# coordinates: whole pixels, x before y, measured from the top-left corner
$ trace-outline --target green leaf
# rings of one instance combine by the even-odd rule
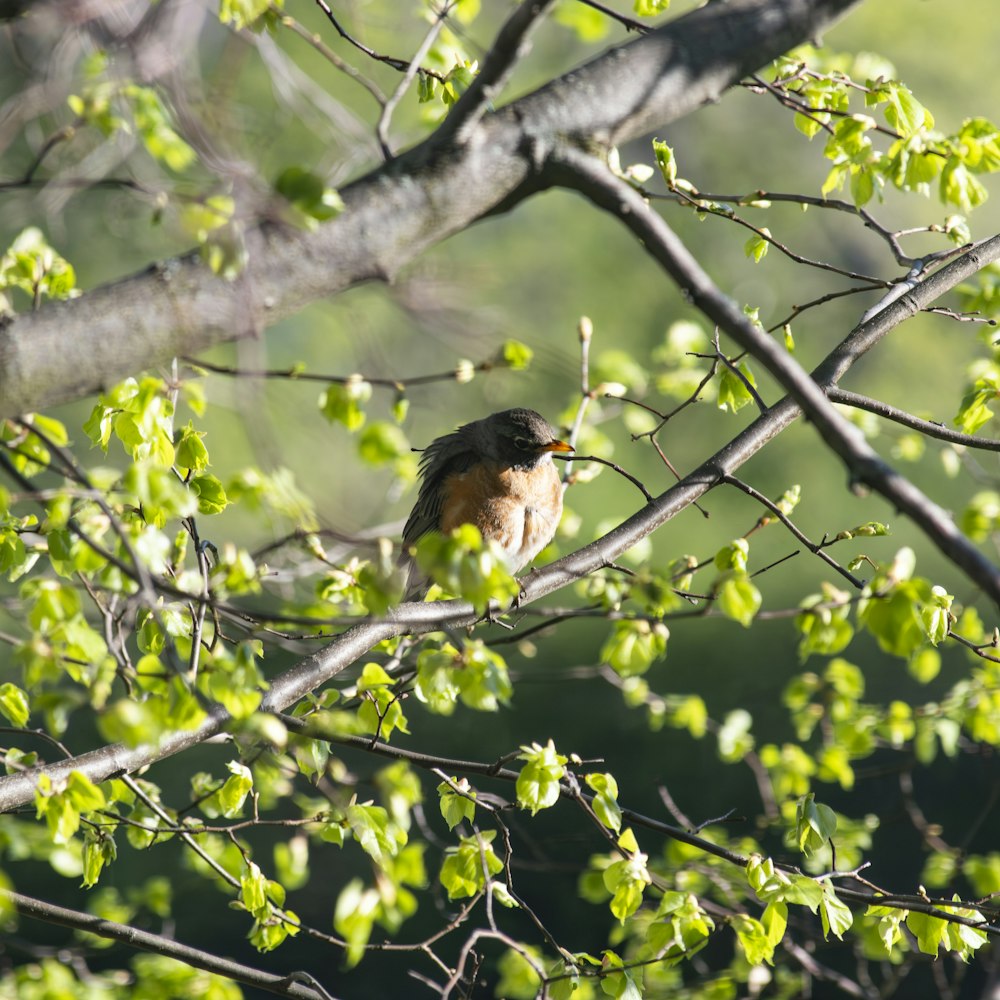
[[[424,649],[418,654],[415,690],[416,697],[437,714],[450,715],[454,712],[461,690],[457,677],[461,662],[461,656],[452,644],[447,644],[440,649]]]
[[[993,491],[980,491],[973,496],[959,518],[960,529],[973,540],[979,542],[985,541],[995,531],[1000,527],[1000,493]]]
[[[808,595],[801,603],[802,612],[796,616],[795,624],[802,636],[799,646],[799,657],[804,660],[813,653],[832,655],[840,652],[849,645],[854,635],[854,629],[849,619],[851,607],[850,594],[824,581],[821,594]]]
[[[919,949],[922,953],[936,957],[941,946],[948,947],[947,922],[941,918],[915,911],[907,911],[905,919],[906,926],[916,938]]]
[[[202,474],[191,477],[189,481],[189,487],[197,498],[199,512],[205,515],[210,515],[221,513],[230,503],[220,480],[212,474]]]
[[[23,727],[27,724],[30,714],[28,698],[24,691],[12,683],[8,682],[0,685],[0,711],[13,726]]]
[[[611,863],[603,872],[603,881],[605,888],[613,895],[610,904],[611,913],[624,925],[626,919],[637,911],[642,902],[645,888],[652,880],[646,866],[647,856],[635,850],[631,856]]]
[[[673,150],[667,143],[655,138],[652,143],[655,159],[668,188],[672,189],[677,178],[677,166]]]
[[[985,187],[975,176],[959,156],[953,155],[948,158],[941,172],[940,183],[940,197],[943,202],[953,204],[966,213],[982,204],[989,197]]]
[[[888,741],[893,747],[900,748],[914,736],[916,730],[912,710],[909,704],[900,700],[894,700],[889,703],[883,721],[878,725],[878,730]]]
[[[180,220],[183,227],[192,237],[202,244],[206,243],[212,233],[229,223],[235,212],[235,203],[232,197],[227,195],[212,195],[201,201],[194,200],[185,203],[180,212]]]
[[[358,718],[362,725],[362,731],[377,734],[382,739],[388,741],[395,729],[408,734],[407,720],[403,712],[401,702],[395,689],[395,680],[377,663],[366,663],[363,668],[358,684],[358,693],[365,696],[358,711]]]
[[[389,821],[388,812],[382,807],[369,804],[355,804],[347,807],[346,814],[347,821],[356,839],[367,854],[380,866],[384,866],[389,858],[394,857],[407,841],[406,832]]]
[[[475,815],[475,800],[477,793],[470,785],[467,778],[458,779],[453,777],[451,784],[443,782],[437,786],[440,811],[450,830],[454,829],[458,824],[465,820],[472,822]]]
[[[928,640],[935,646],[947,638],[951,624],[954,618],[950,610],[954,600],[953,595],[948,594],[943,587],[935,586],[931,588],[930,602],[923,607],[920,612],[921,620],[924,626]]]
[[[886,119],[905,139],[922,128],[933,128],[934,120],[930,114],[905,85],[891,80],[882,87],[888,99],[889,105],[885,112]]]
[[[646,941],[649,948],[670,965],[684,957],[690,957],[705,945],[715,927],[715,923],[702,908],[694,894],[677,891],[665,891],[655,914],[655,919],[647,926]]]
[[[731,919],[731,925],[736,933],[738,942],[748,963],[752,966],[765,962],[773,965],[773,958],[774,946],[771,942],[768,932],[758,920],[743,914],[735,914]]]
[[[492,600],[508,606],[520,593],[520,585],[507,569],[504,554],[495,541],[485,539],[474,524],[463,524],[445,535],[435,531],[426,533],[416,544],[416,562],[422,572],[449,593],[453,593],[472,603],[479,613],[484,613]]]
[[[80,771],[71,771],[62,790],[55,787],[48,775],[43,773],[38,779],[35,794],[36,817],[41,819],[44,815],[53,843],[59,845],[69,844],[80,827],[81,814],[106,807],[106,800],[103,792]]]
[[[447,848],[440,874],[440,882],[447,892],[450,900],[473,896],[485,888],[487,877],[491,877],[503,870],[503,863],[495,853],[492,844],[497,831],[482,831],[477,834],[460,839],[459,845]]]
[[[776,900],[768,903],[761,916],[760,922],[769,944],[774,948],[782,941],[787,926],[788,908],[786,903]]]
[[[568,758],[556,752],[553,742],[550,739],[544,747],[535,742],[530,746],[522,746],[518,759],[525,761],[517,779],[516,788],[518,802],[521,807],[529,809],[534,816],[539,810],[553,806],[559,800],[560,788],[559,783],[565,773],[564,766]]]
[[[534,354],[533,350],[521,342],[513,339],[509,339],[504,342],[500,352],[500,356],[507,367],[515,371],[522,371],[527,369],[531,364]]]
[[[595,814],[604,826],[616,833],[620,833],[622,816],[621,808],[618,802],[618,785],[614,777],[609,773],[590,773],[584,776],[586,784],[593,790],[595,794],[592,804]]]
[[[359,375],[353,375],[344,384],[332,383],[320,397],[320,409],[323,416],[331,422],[340,422],[351,432],[359,430],[365,422],[365,414],[361,406],[371,398],[372,386]]]
[[[844,933],[853,925],[853,916],[849,908],[836,896],[832,886],[828,883],[824,883],[824,893],[819,909],[823,931],[825,939],[831,931],[838,939],[842,939]]]
[[[906,660],[927,641],[927,630],[921,615],[923,608],[934,601],[932,589],[927,581],[919,578],[911,579],[914,559],[912,550],[902,549],[889,569],[874,576],[865,587],[857,608],[857,622],[873,634],[884,651]]]
[[[519,951],[509,948],[503,952],[497,963],[499,978],[495,990],[495,996],[502,997],[506,1000],[533,1000],[537,997],[541,981],[535,966]],[[541,955],[537,949],[521,945],[520,947],[540,965]]]
[[[599,41],[607,35],[610,22],[600,11],[571,1],[556,3],[552,16],[555,22],[573,31],[581,42],[588,43]]]
[[[1000,393],[996,379],[992,376],[986,376],[977,379],[964,395],[954,422],[964,433],[973,434],[994,417],[994,412],[988,404],[995,400]]]
[[[241,877],[240,900],[249,912],[255,916],[260,915],[267,916],[270,910],[270,906],[267,896],[268,881],[255,863],[249,861]]]
[[[180,437],[175,446],[176,452],[175,461],[180,468],[199,472],[205,469],[209,464],[208,452],[203,442],[204,432],[196,432],[191,421],[182,431]]]
[[[877,176],[871,170],[861,167],[852,167],[850,174],[850,188],[852,199],[857,207],[861,208],[869,202],[876,192]]]
[[[634,0],[634,10],[637,15],[641,17],[653,17],[668,10],[670,5],[670,0]]]
[[[687,729],[691,736],[696,739],[700,739],[704,736],[707,729],[708,715],[707,707],[703,699],[696,694],[686,696],[674,696],[665,700],[665,720],[671,727]]]
[[[717,569],[724,570],[736,570],[741,573],[745,573],[750,552],[750,543],[744,538],[736,538],[728,545],[724,545],[715,555],[713,561]]]
[[[764,226],[759,233],[755,233],[746,243],[744,247],[744,252],[748,259],[752,257],[755,263],[759,263],[763,257],[767,254],[769,247],[770,231]]]
[[[38,298],[67,299],[77,295],[75,271],[71,265],[49,245],[41,230],[36,227],[28,227],[21,231],[4,254],[0,255],[0,290],[7,288],[17,288],[33,299]],[[65,444],[65,439],[55,443]],[[5,297],[0,296],[3,302],[7,301]]]
[[[270,9],[272,0],[220,0],[219,11],[219,18],[222,23],[232,25],[233,29],[238,31],[246,27],[250,27]],[[278,0],[278,6],[282,7],[282,0]]]
[[[73,806],[82,813],[104,808],[107,804],[105,796],[101,788],[94,784],[83,772],[75,770],[68,776],[64,793]]]
[[[734,763],[740,761],[753,749],[754,740],[749,731],[753,721],[750,713],[743,709],[737,709],[728,713],[718,732],[718,745],[720,758],[727,763]]]
[[[317,175],[298,166],[290,166],[281,173],[275,183],[275,191],[288,202],[292,217],[291,221],[307,229],[315,229],[319,222],[326,221],[339,215],[344,209],[344,203],[337,191]],[[269,5],[265,4],[265,11]]]
[[[892,955],[895,947],[902,939],[902,933],[900,925],[907,912],[886,907],[876,906],[869,906],[866,912],[866,916],[880,916],[877,928],[878,937],[887,955]]]
[[[669,631],[663,623],[650,623],[644,620],[616,622],[600,653],[601,661],[608,664],[623,678],[644,674],[654,661],[665,657]]]
[[[986,855],[973,855],[964,859],[962,863],[962,873],[968,878],[972,885],[976,896],[981,898],[1000,893],[1000,853],[992,852]]]
[[[719,609],[726,616],[749,628],[762,603],[762,595],[745,572],[733,571],[722,576],[721,581],[717,586],[716,595]]]
[[[309,838],[304,835],[295,835],[287,840],[279,841],[274,845],[274,854],[275,868],[279,881],[289,890],[295,890],[308,884],[310,875],[309,866]]]
[[[396,424],[385,421],[375,421],[363,429],[358,440],[358,450],[362,460],[371,465],[379,465],[394,461],[409,453],[410,443],[403,431]]]
[[[365,946],[369,939],[375,922],[381,911],[381,901],[379,892],[373,888],[366,888],[360,879],[355,878],[349,881],[337,898],[334,915],[334,929],[348,941],[347,962],[348,967],[356,965],[365,954]]]
[[[177,132],[173,127],[170,114],[153,87],[130,84],[122,88],[121,93],[130,105],[136,129],[148,152],[154,159],[176,172],[182,172],[196,160],[195,151]],[[221,204],[222,195],[207,199],[208,204],[220,198],[217,204]],[[226,199],[231,205],[233,199]]]
[[[796,811],[796,841],[800,851],[809,856],[825,846],[835,833],[837,828],[837,820],[835,812],[827,806],[816,802],[813,794],[809,793],[799,800]]]
[[[101,872],[104,867],[115,860],[117,856],[117,850],[114,838],[103,831],[96,832],[91,828],[87,828],[83,851],[83,886],[89,888],[97,884]]]
[[[222,815],[228,818],[232,818],[240,815],[244,803],[253,786],[253,779],[249,768],[237,761],[228,761],[227,766],[231,774],[217,794],[217,799]]]
[[[746,383],[756,388],[756,379],[746,362],[741,362],[737,367],[743,378],[728,366],[723,366],[719,379],[718,388],[717,405],[720,410],[735,413],[755,400]]]

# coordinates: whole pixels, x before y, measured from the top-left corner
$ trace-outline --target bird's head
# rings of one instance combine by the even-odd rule
[[[495,413],[472,425],[475,430],[476,444],[487,457],[506,465],[531,468],[541,461],[550,460],[552,453],[566,453],[574,451],[572,446],[559,439],[553,427],[536,411],[523,408],[516,408]]]

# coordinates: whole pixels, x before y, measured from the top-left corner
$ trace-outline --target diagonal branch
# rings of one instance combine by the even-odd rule
[[[912,519],[939,550],[985,592],[995,604],[1000,605],[1000,571],[959,530],[949,514],[881,458],[852,424],[829,402],[823,388],[779,344],[747,319],[732,300],[725,296],[666,223],[630,185],[616,177],[601,161],[574,149],[564,149],[552,162],[552,170],[564,185],[577,190],[619,219],[643,244],[648,253],[671,275],[693,303],[715,324],[766,367],[814,425],[830,449],[842,459],[849,472],[851,488],[871,487]],[[969,251],[983,260],[1000,258],[1000,235]],[[903,295],[889,303],[887,308],[909,296]]]
[[[12,906],[22,915],[92,934],[160,955],[171,957],[188,965],[263,990],[297,1000],[330,1000],[326,991],[306,984],[312,977],[294,973],[283,976],[257,969],[181,943],[155,933],[83,912],[56,905],[0,887],[0,900]]]
[[[833,402],[869,412],[917,431],[924,435],[962,446],[989,451],[1000,451],[1000,440],[968,434],[953,430],[941,423],[923,419],[877,399],[834,387],[828,393],[828,398]]]
[[[793,400],[786,396],[691,473],[600,539],[524,578],[520,606],[526,606],[608,564],[700,498],[726,477],[731,475],[797,419],[801,411]],[[425,634],[443,629],[456,629],[475,624],[479,619],[471,605],[460,601],[402,604],[382,620],[357,624],[273,680],[262,705],[264,710],[281,711],[337,676],[377,643],[402,634]],[[46,772],[55,784],[66,779],[71,771],[78,770],[95,782],[135,771],[201,743],[225,730],[233,721],[221,706],[213,705],[206,720],[194,730],[169,732],[157,746],[141,745],[133,748],[112,744],[65,761],[0,777],[0,814],[32,802],[39,775]],[[982,267],[1000,257],[1000,236],[957,258],[917,284],[910,293],[853,330],[811,374],[816,383],[825,389],[835,384],[850,367],[890,331]]]

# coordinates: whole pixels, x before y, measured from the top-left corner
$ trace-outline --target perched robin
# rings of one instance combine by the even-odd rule
[[[520,408],[502,411],[460,427],[452,433],[436,439],[423,451],[420,464],[421,480],[418,498],[403,530],[404,551],[430,530],[447,532],[464,523],[474,524],[485,538],[497,542],[504,552],[508,572],[515,573],[528,563],[552,540],[562,513],[562,485],[551,454],[574,451],[570,445],[558,439],[552,426],[534,410]]]

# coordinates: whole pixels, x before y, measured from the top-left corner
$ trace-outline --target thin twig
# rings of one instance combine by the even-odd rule
[[[316,2],[338,34],[347,42],[374,60],[383,63],[400,72],[406,72],[411,64],[410,60],[401,59],[381,54],[365,45],[346,31],[342,26],[326,0],[316,0]],[[444,76],[438,72],[425,68],[420,68],[418,72],[444,82]]]
[[[0,897],[25,916],[86,932],[153,953],[170,957],[183,963],[268,992],[298,1000],[330,1000],[330,993],[303,984],[297,973],[283,976],[251,967],[181,943],[167,937],[91,914],[59,906],[13,891],[0,888]]]
[[[385,106],[386,98],[376,84],[366,78],[352,65],[342,58],[325,44],[319,35],[310,31],[288,14],[281,13],[280,23],[306,42],[336,68],[350,77],[367,90],[381,108]],[[271,6],[272,13],[278,12],[278,8]]]
[[[448,14],[454,5],[451,0],[447,0],[435,14],[433,22],[406,68],[402,78],[396,88],[383,105],[376,127],[376,137],[385,160],[391,160],[393,155],[388,142],[388,131],[393,113],[419,71],[421,62],[430,50],[444,26]],[[323,6],[322,0],[317,1]]]
[[[989,451],[1000,451],[1000,440],[971,435],[952,430],[940,423],[923,419],[892,406],[882,401],[832,386],[827,392],[828,398],[833,402],[869,412],[917,431],[927,436],[966,447]]]

